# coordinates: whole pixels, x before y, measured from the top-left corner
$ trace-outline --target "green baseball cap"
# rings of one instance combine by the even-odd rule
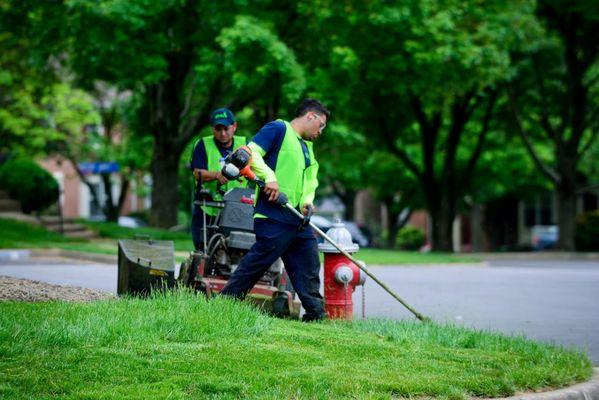
[[[229,109],[225,108],[220,108],[213,111],[210,118],[210,122],[212,127],[218,125],[222,125],[227,127],[235,123],[235,118],[233,113]]]

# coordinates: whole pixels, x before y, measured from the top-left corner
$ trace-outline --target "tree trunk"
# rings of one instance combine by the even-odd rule
[[[450,199],[446,199],[446,194],[443,198],[429,206],[429,210],[432,222],[432,247],[433,251],[446,252],[453,252],[452,235],[453,222],[455,218],[455,207]]]
[[[344,215],[344,219],[349,221],[353,221],[355,217],[354,215],[355,207],[355,199],[357,194],[356,190],[346,188],[344,185],[337,181],[333,180],[330,184],[334,194],[341,200],[345,207]]]
[[[576,195],[575,186],[569,182],[562,182],[563,183],[557,185],[559,230],[558,248],[565,251],[574,251],[575,249],[574,241],[575,227],[576,205],[577,196]]]
[[[110,222],[118,222],[119,210],[114,205],[112,194],[112,185],[110,181],[110,173],[102,173],[101,176],[104,188],[104,191],[106,195],[106,201],[104,205],[103,211],[106,217],[106,220]]]
[[[455,98],[451,106],[451,122],[449,130],[443,144],[444,154],[443,166],[440,173],[435,170],[436,160],[441,152],[437,147],[440,133],[442,129],[443,114],[442,110],[437,110],[432,117],[428,116],[420,99],[412,93],[411,101],[420,129],[421,142],[424,168],[420,171],[406,153],[396,149],[399,156],[419,179],[425,193],[429,213],[432,220],[432,245],[434,251],[452,252],[453,222],[456,215],[458,200],[468,187],[477,162],[482,151],[496,97],[492,91],[483,118],[483,126],[477,137],[475,149],[470,156],[467,168],[458,181],[458,174],[456,160],[462,136],[466,125],[475,111],[480,106],[483,97],[471,90],[460,97]]]
[[[355,217],[355,200],[357,192],[353,190],[348,190],[347,195],[342,198],[343,204],[344,202],[345,208],[344,217],[346,220],[353,221]]]
[[[156,146],[151,166],[153,182],[152,185],[152,207],[150,221],[151,225],[158,227],[169,228],[177,224],[178,196],[178,165],[179,155],[169,148]]]
[[[108,222],[118,222],[118,219],[121,213],[130,183],[129,179],[122,175],[121,178],[121,186],[119,196],[115,204],[112,194],[112,184],[110,180],[110,174],[102,174],[102,178],[107,199],[104,208],[104,213]]]
[[[387,220],[388,232],[387,239],[385,247],[391,249],[395,247],[396,243],[397,235],[400,227],[398,221],[399,213],[392,210],[396,207],[392,207],[394,202],[393,198],[388,198],[384,200],[387,210]]]
[[[178,195],[178,164],[183,147],[180,142],[179,134],[180,124],[180,114],[183,107],[181,103],[183,75],[176,60],[169,63],[170,77],[165,81],[148,87],[146,100],[149,105],[150,128],[154,139],[154,145],[151,169],[152,173],[152,207],[150,219],[151,225],[158,227],[169,228],[177,224]]]

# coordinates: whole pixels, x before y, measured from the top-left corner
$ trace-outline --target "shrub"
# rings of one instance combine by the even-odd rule
[[[0,188],[8,192],[11,197],[20,202],[23,212],[30,213],[33,211],[40,211],[56,202],[59,196],[59,187],[58,183],[51,174],[33,161],[22,159],[8,161],[0,167]]]
[[[599,210],[589,212],[579,215],[576,219],[575,244],[577,250],[582,251],[599,251]]]
[[[406,226],[400,230],[397,236],[396,242],[396,246],[402,249],[407,250],[417,250],[421,248],[425,243],[425,234],[420,230],[416,228],[410,226]]]

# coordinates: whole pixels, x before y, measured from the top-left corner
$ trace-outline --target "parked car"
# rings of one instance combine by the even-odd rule
[[[327,230],[332,226],[333,222],[329,220],[324,217],[317,215],[313,215],[311,218],[311,222],[317,226],[320,229],[326,232],[326,230]]]
[[[139,218],[127,216],[120,216],[118,219],[118,225],[121,226],[125,227],[136,228],[146,226],[145,222]]]
[[[128,216],[120,216],[117,222],[119,226],[131,228],[135,228],[147,226],[147,224],[140,218]],[[90,221],[97,222],[105,222],[107,218],[103,215],[95,215],[88,218]]]
[[[531,230],[531,240],[532,246],[534,250],[546,250],[555,248],[558,239],[559,231],[558,227],[554,225],[547,226],[541,225],[534,225]]]
[[[349,231],[352,237],[353,242],[357,243],[361,247],[368,247],[370,243],[367,237],[355,223],[351,221],[347,221],[343,220],[342,222],[347,230]],[[315,224],[317,227],[325,232],[333,226],[333,222],[321,216],[315,215],[311,217],[311,222]],[[318,243],[322,243],[324,239],[318,235],[317,236]]]
[[[368,247],[370,244],[368,239],[359,227],[354,222],[348,221],[342,221],[346,228],[350,233],[354,242],[359,244],[361,248],[362,247]]]

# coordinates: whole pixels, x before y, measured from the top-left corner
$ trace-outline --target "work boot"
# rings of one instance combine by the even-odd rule
[[[321,322],[325,319],[325,315],[324,313],[320,314],[306,314],[308,313],[304,314],[302,318],[302,322]]]

